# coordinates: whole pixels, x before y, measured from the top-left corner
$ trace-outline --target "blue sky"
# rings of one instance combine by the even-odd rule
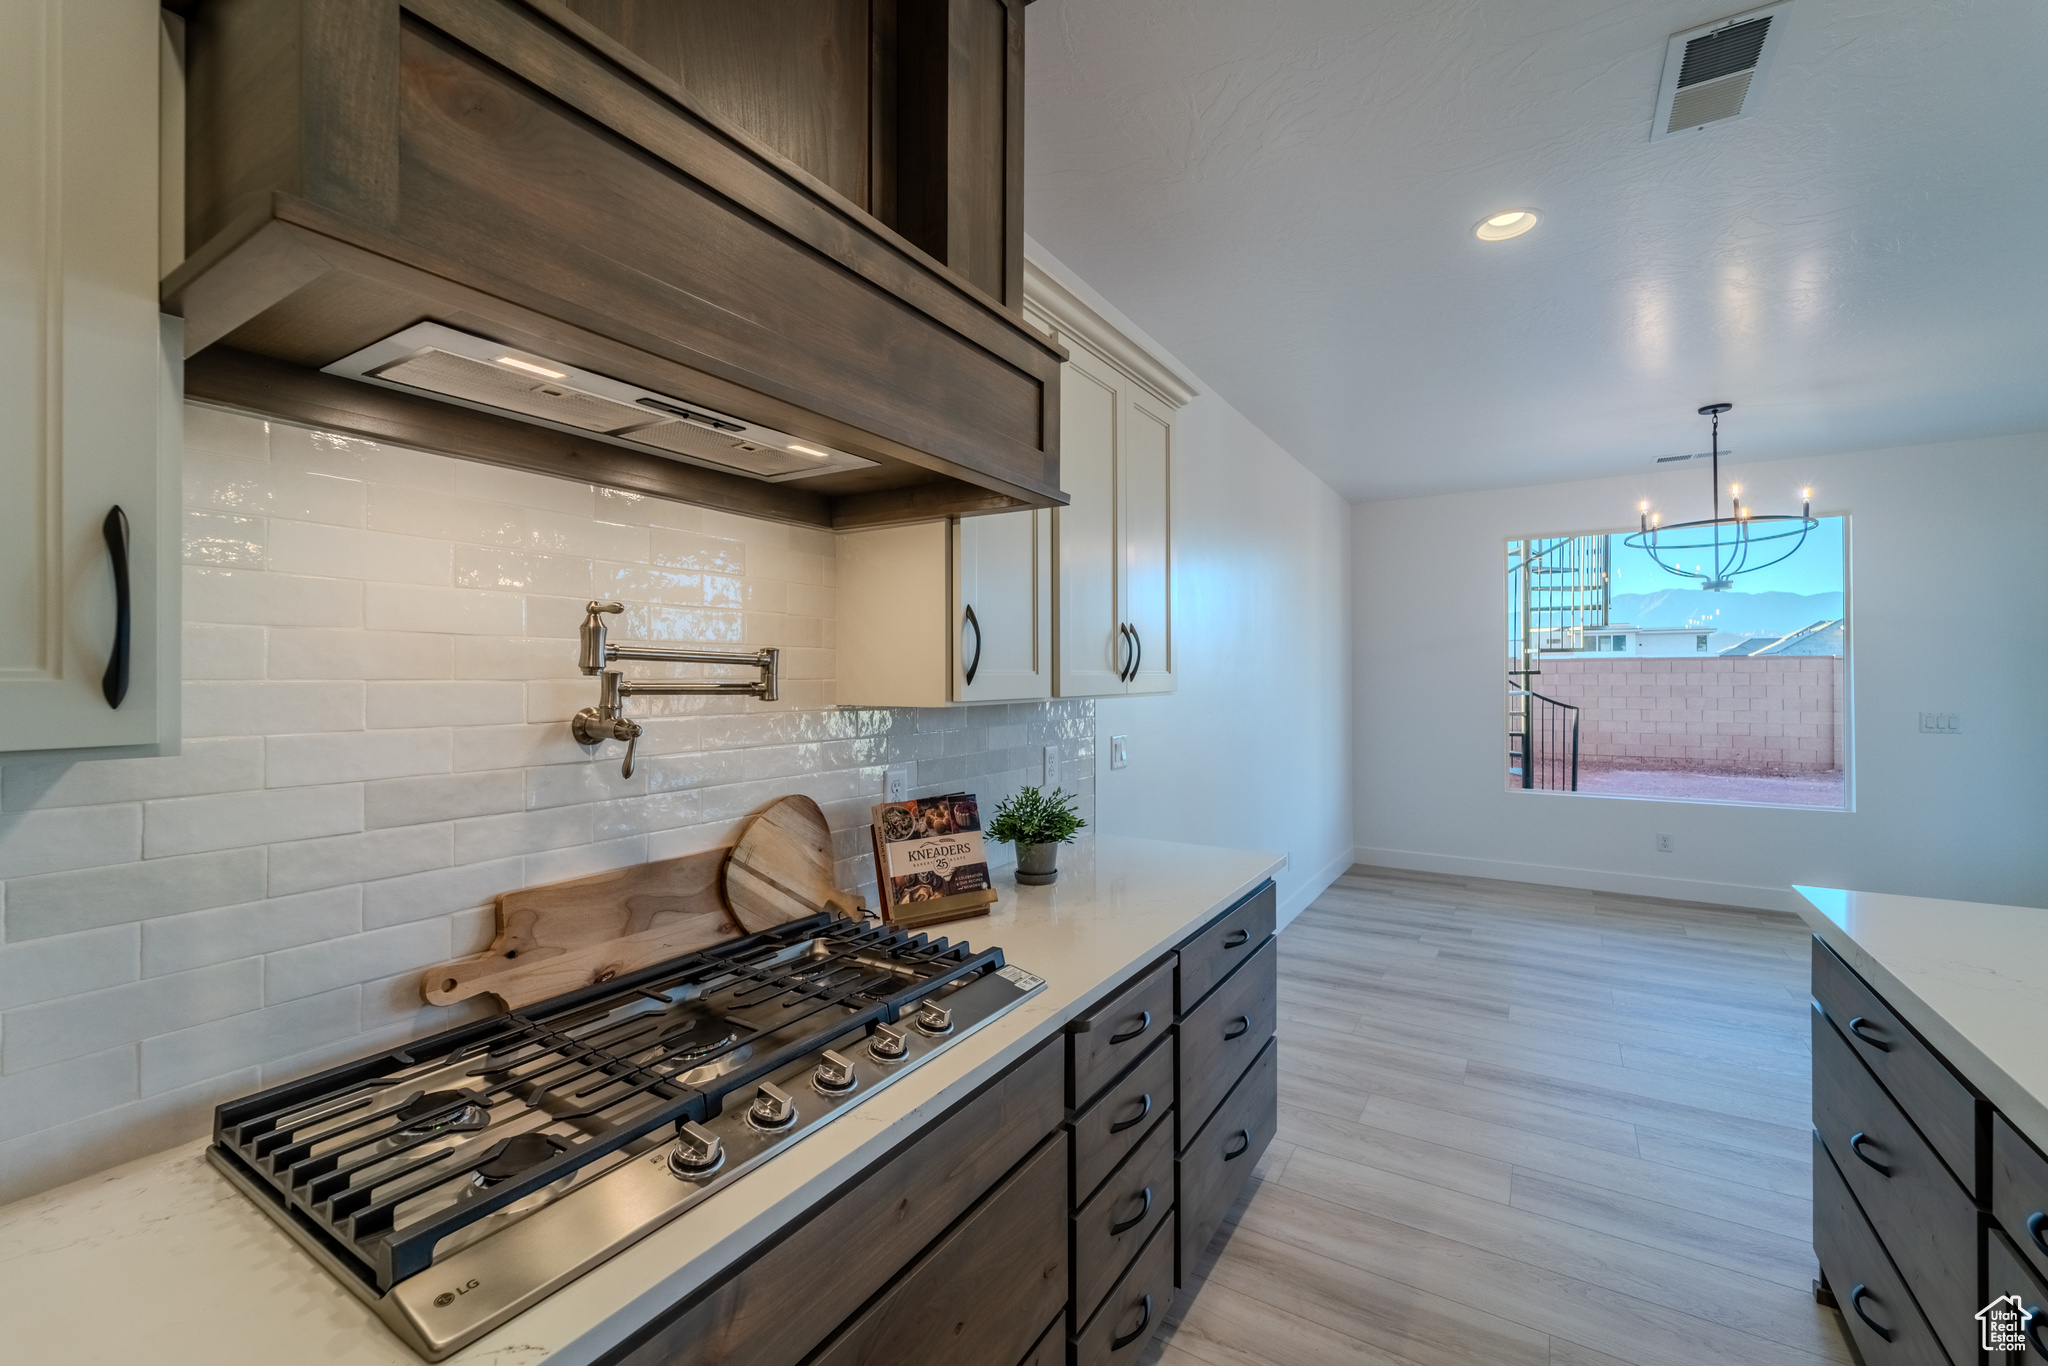
[[[1844,591],[1844,518],[1824,516],[1799,550],[1780,564],[1761,570],[1742,573],[1735,580],[1731,591],[1752,593],[1775,592],[1810,594]],[[1623,535],[1610,536],[1610,594],[1653,593],[1675,588],[1699,588],[1699,582],[1670,574],[1655,564],[1644,551],[1626,547]]]

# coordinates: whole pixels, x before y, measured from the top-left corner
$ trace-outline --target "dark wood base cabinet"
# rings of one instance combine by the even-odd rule
[[[682,1302],[601,1361],[605,1366],[1124,1366],[1142,1354],[1274,1135],[1277,1122],[1275,891],[1268,881],[1158,961],[1116,984],[1054,1038],[853,1181],[723,1280]]]

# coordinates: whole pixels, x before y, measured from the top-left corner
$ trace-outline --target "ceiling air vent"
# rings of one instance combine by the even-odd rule
[[[877,462],[597,374],[533,353],[432,323],[419,323],[323,368],[327,372],[387,387],[424,393],[471,408],[513,416],[676,460],[714,467],[772,482],[787,482],[837,471],[874,466]]]
[[[1664,73],[1652,127],[1652,141],[1745,116],[1754,109],[1766,71],[1791,5],[1785,3],[1725,19],[1704,27],[1675,35],[1669,41]]]

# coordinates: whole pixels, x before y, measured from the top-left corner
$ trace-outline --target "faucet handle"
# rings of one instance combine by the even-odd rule
[[[629,779],[633,776],[637,743],[643,732],[642,727],[636,722],[621,717],[614,724],[614,738],[627,740],[627,748],[624,755],[621,773],[622,778]]]
[[[609,661],[605,627],[600,617],[605,614],[622,614],[624,609],[622,603],[591,600],[586,603],[586,617],[580,628],[579,668],[585,675],[594,675],[602,671]]]
[[[601,602],[593,600],[587,603],[586,610],[588,615],[605,614],[622,614],[624,609],[622,602]]]

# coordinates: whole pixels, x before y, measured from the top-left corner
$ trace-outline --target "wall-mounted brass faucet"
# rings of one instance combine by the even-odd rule
[[[642,726],[624,715],[624,699],[636,695],[746,695],[771,701],[778,700],[779,650],[769,647],[753,653],[701,651],[646,644],[608,644],[603,615],[623,613],[622,603],[590,601],[580,633],[579,667],[584,674],[600,677],[599,705],[581,710],[570,723],[577,742],[592,745],[615,739],[628,742],[621,775],[630,779]],[[619,660],[745,666],[759,669],[762,675],[755,682],[721,681],[629,680],[607,665]]]

